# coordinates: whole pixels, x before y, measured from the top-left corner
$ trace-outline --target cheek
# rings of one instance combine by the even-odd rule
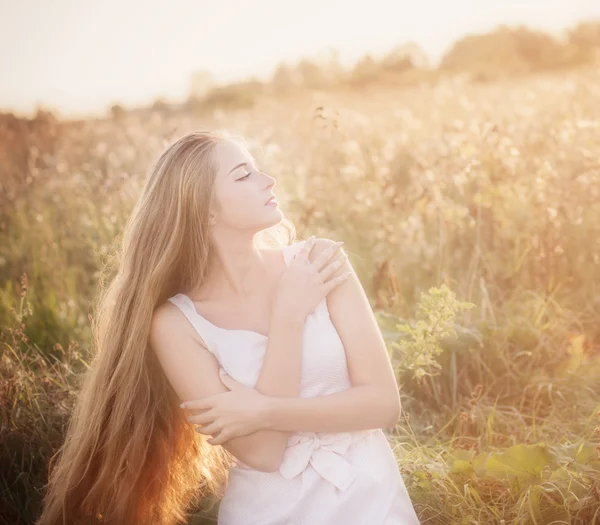
[[[242,224],[256,216],[256,196],[249,184],[246,188],[243,184],[239,183],[238,187],[234,186],[228,186],[217,190],[216,199],[221,220],[229,224]]]

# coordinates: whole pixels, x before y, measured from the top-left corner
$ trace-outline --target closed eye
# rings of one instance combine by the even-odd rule
[[[238,179],[236,179],[237,181],[241,180],[245,180],[246,179],[255,171],[259,171],[259,169],[255,166],[253,164],[253,168],[248,170],[249,172],[249,173],[242,177]]]

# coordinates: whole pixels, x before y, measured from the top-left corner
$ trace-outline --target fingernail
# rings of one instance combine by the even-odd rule
[[[180,404],[180,408],[185,408],[185,402]]]

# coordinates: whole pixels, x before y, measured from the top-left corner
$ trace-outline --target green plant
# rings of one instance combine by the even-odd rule
[[[391,341],[391,349],[399,370],[409,370],[415,378],[420,379],[426,375],[434,375],[440,371],[441,366],[436,359],[444,350],[440,343],[445,339],[457,337],[455,319],[458,314],[474,307],[473,303],[459,301],[453,291],[444,284],[439,287],[431,287],[427,293],[422,293],[417,309],[417,320],[413,323],[397,324],[396,328],[403,337],[396,341]]]

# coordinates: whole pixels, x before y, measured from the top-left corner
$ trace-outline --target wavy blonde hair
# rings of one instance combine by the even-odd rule
[[[51,460],[57,460],[50,473],[42,514],[36,525],[74,525],[96,523],[115,525],[169,525],[186,521],[188,508],[204,496],[217,499],[222,496],[232,458],[226,450],[206,443],[207,436],[196,433],[178,406],[180,401],[162,371],[148,341],[153,311],[171,296],[199,285],[205,280],[210,253],[208,225],[209,205],[213,197],[216,172],[214,148],[222,139],[244,140],[223,130],[189,132],[167,147],[152,167],[123,234],[121,248],[103,269],[100,281],[100,298],[93,322],[93,355],[71,417],[63,446]],[[283,246],[295,240],[295,227],[285,218],[277,225],[259,233],[257,242],[266,246]]]

